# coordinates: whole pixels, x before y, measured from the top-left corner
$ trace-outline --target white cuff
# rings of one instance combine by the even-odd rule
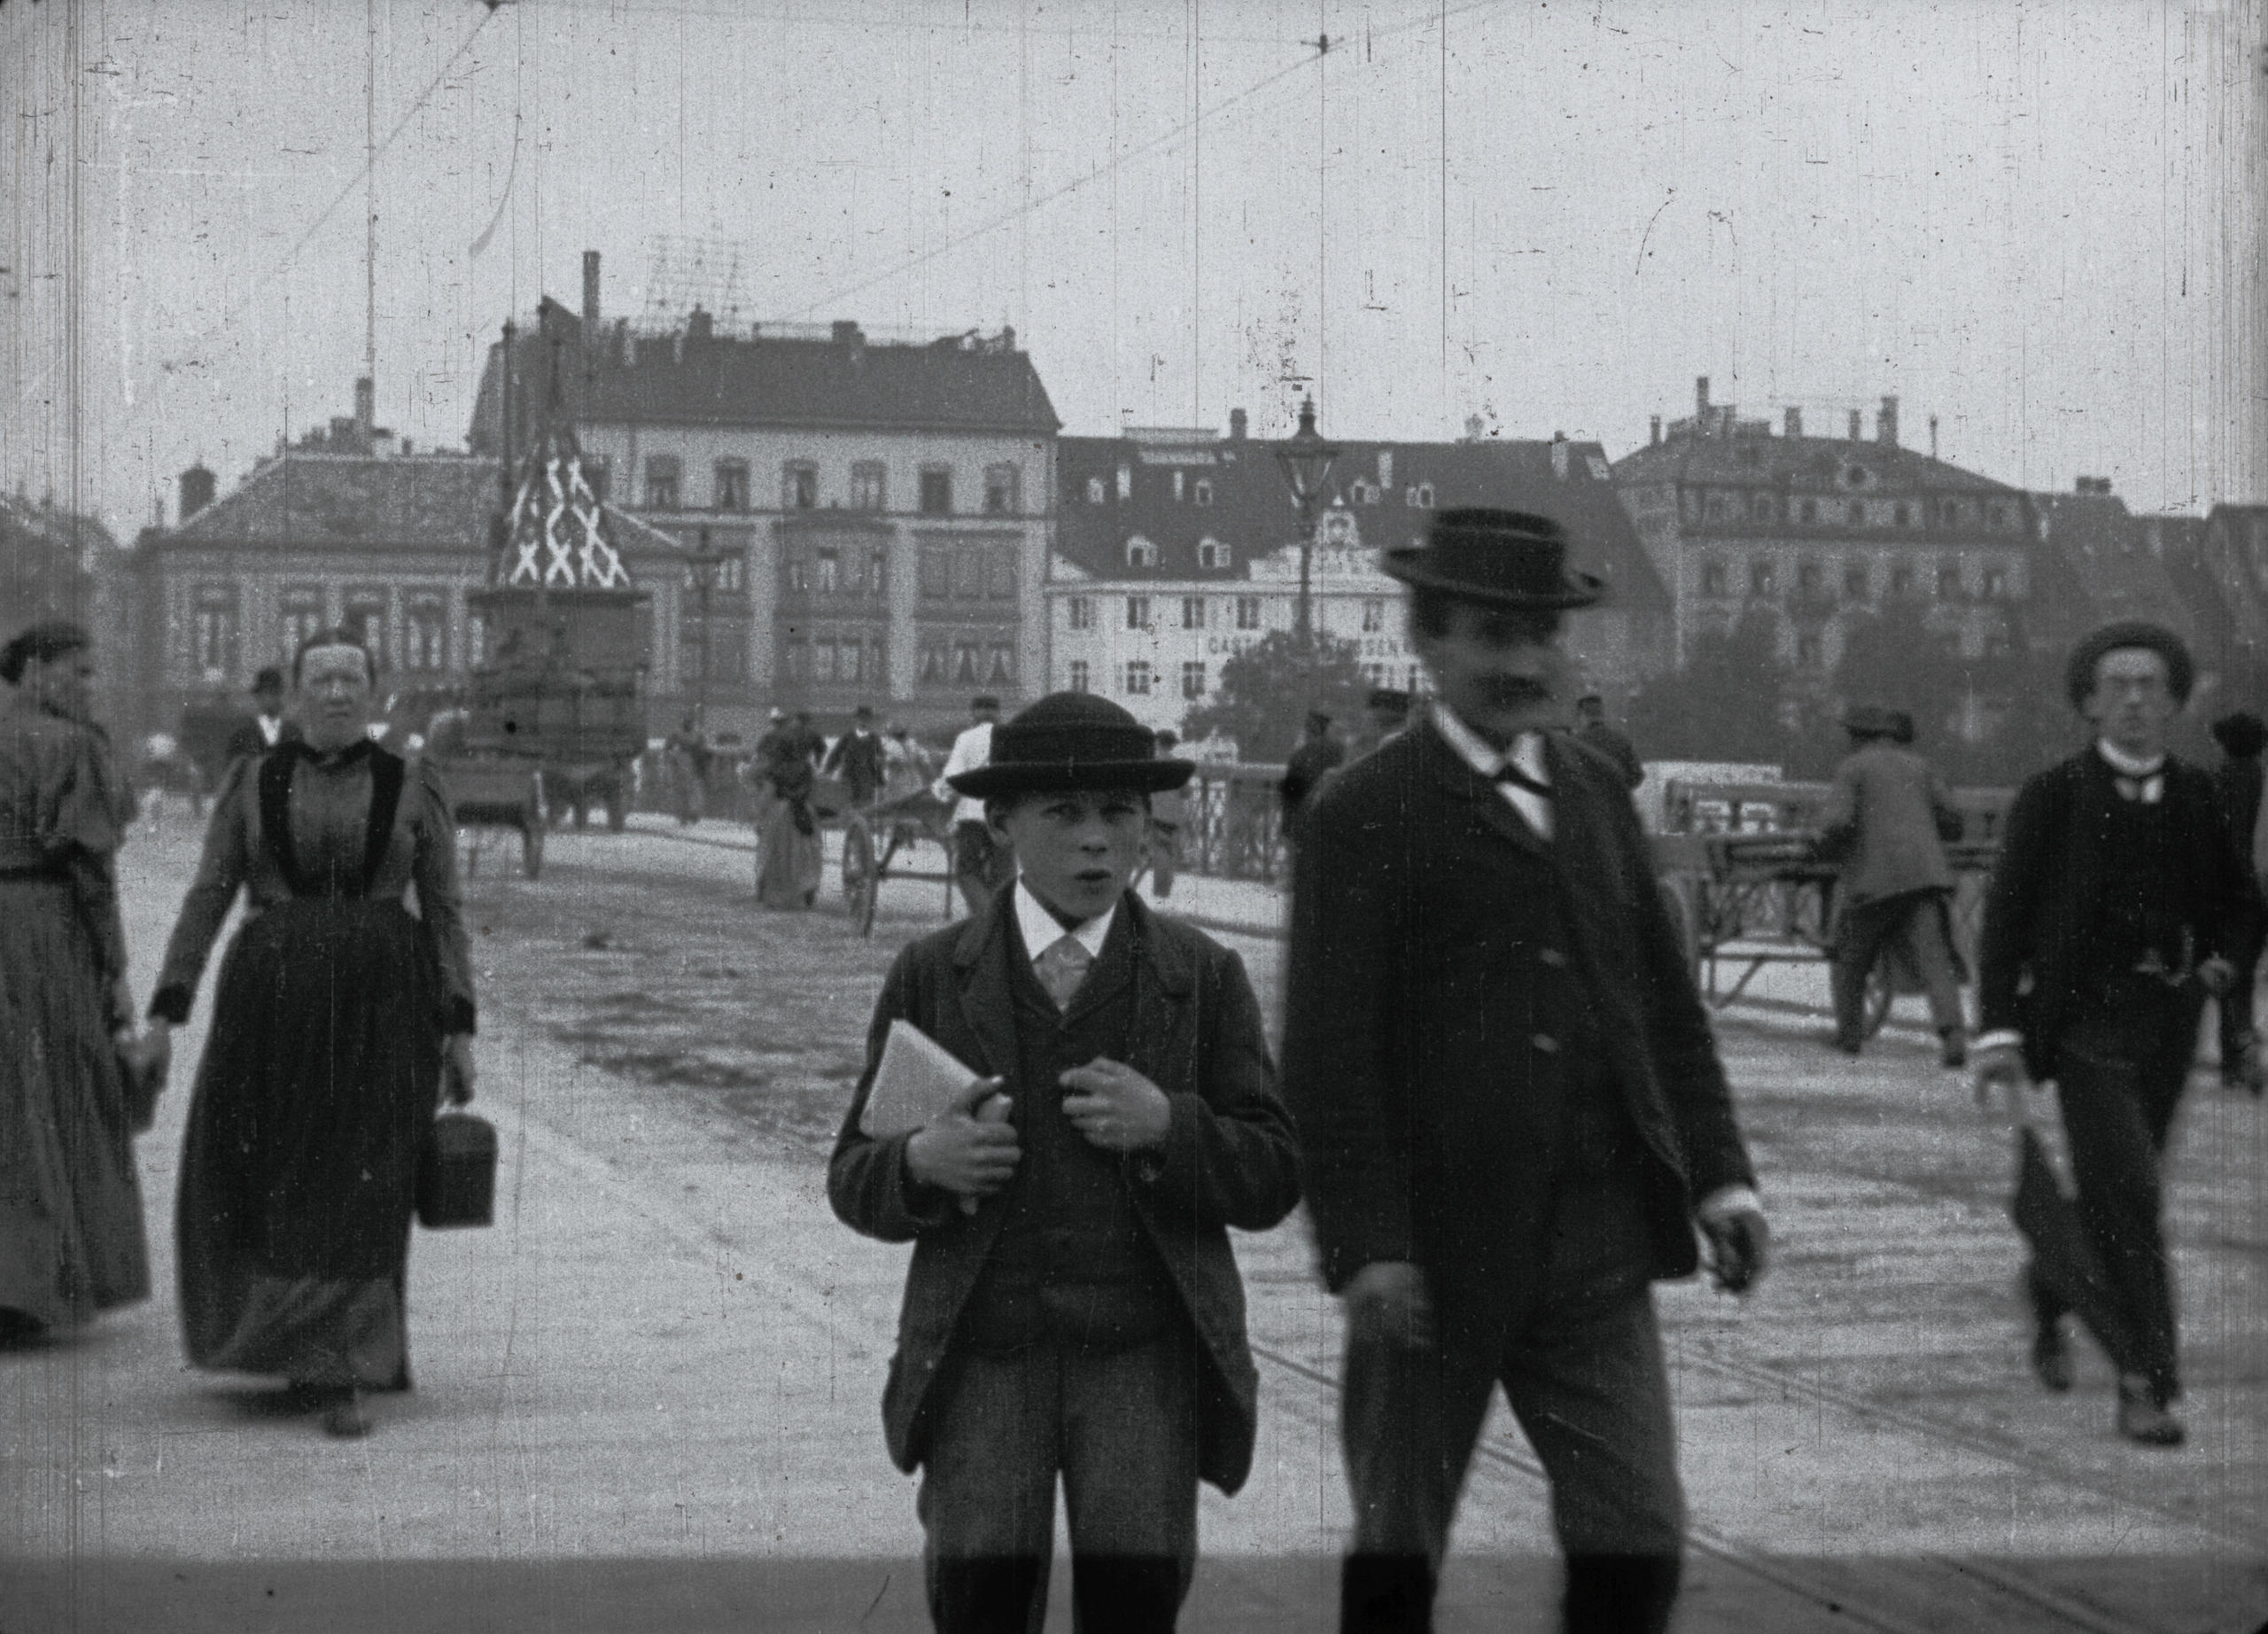
[[[2022,1033],[2016,1030],[2003,1028],[1986,1032],[1971,1040],[1969,1047],[1975,1053],[2000,1049],[2020,1049],[2023,1041]]]
[[[1759,1193],[1751,1186],[1736,1184],[1720,1187],[1700,1202],[1696,1210],[1697,1218],[1711,1222],[1743,1213],[1762,1214],[1763,1210]]]

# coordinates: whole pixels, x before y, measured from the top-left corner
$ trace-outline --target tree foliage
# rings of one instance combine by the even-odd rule
[[[1787,749],[1781,703],[1788,678],[1776,656],[1777,622],[1769,613],[1751,612],[1729,633],[1701,632],[1689,642],[1684,668],[1645,684],[1631,699],[1630,732],[1642,755],[1653,759],[1779,763]]]
[[[1193,741],[1216,735],[1234,742],[1242,760],[1266,763],[1283,760],[1299,739],[1308,711],[1320,707],[1342,723],[1359,718],[1369,689],[1357,643],[1316,633],[1310,658],[1292,632],[1277,631],[1227,659],[1221,667],[1214,701],[1192,709],[1184,720],[1183,736]]]

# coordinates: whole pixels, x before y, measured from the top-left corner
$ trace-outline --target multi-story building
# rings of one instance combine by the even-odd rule
[[[1216,696],[1223,662],[1272,632],[1296,628],[1301,530],[1270,441],[1250,440],[1239,408],[1224,437],[1211,429],[1133,429],[1116,438],[1062,438],[1058,447],[1062,477],[1056,550],[1046,589],[1052,687],[1107,693],[1154,728],[1179,728],[1187,712]],[[1329,475],[1310,564],[1310,608],[1315,630],[1357,644],[1372,684],[1418,687],[1422,680],[1405,636],[1402,587],[1378,568],[1378,551],[1421,540],[1437,510],[1482,503],[1552,514],[1570,529],[1577,564],[1609,580],[1607,602],[1570,619],[1568,643],[1588,682],[1617,703],[1668,661],[1668,601],[1616,499],[1604,453],[1593,443],[1487,440],[1454,443],[1346,442]]]
[[[1046,630],[1039,611],[1055,483],[1055,415],[1031,362],[1013,335],[882,336],[848,322],[723,332],[702,309],[666,335],[600,321],[596,255],[586,255],[583,314],[547,304],[540,323],[515,345],[512,440],[522,444],[552,393],[576,425],[588,471],[604,500],[682,547],[687,557],[673,572],[640,579],[653,594],[652,686],[661,709],[706,693],[712,727],[748,731],[767,705],[804,707],[837,720],[862,702],[919,725],[961,717],[973,691],[998,692],[1010,706],[1043,689]],[[492,347],[470,440],[480,454],[503,447],[507,410],[501,345]]]
[[[1615,463],[1613,482],[1674,605],[1678,663],[1697,632],[1729,630],[1747,614],[1769,613],[1777,626],[1780,657],[1804,681],[1821,685],[1838,660],[1850,623],[1893,599],[1923,603],[1929,624],[1970,657],[2000,651],[2016,638],[2008,610],[2031,595],[2031,510],[2023,492],[1900,446],[1896,397],[1884,397],[1873,440],[1861,440],[1860,413],[1852,410],[1845,438],[1806,436],[1799,410],[1789,408],[1778,435],[1769,420],[1741,420],[1734,405],[1711,403],[1705,376],[1697,383],[1696,415],[1664,428],[1657,416],[1649,443]]]
[[[2202,680],[2218,680],[2230,690],[2226,706],[2261,711],[2268,701],[2268,505],[2224,503],[2214,506],[2205,517],[2152,517],[2140,521],[2147,551],[2161,560],[2194,618]],[[2220,706],[2218,697],[2206,704],[2208,709]]]

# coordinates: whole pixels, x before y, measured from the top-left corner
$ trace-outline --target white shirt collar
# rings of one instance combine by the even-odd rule
[[[2148,759],[2139,759],[2119,749],[2106,739],[2098,739],[2096,748],[2101,756],[2116,772],[2131,778],[2148,778],[2155,775],[2163,770],[2166,759],[2163,753]]]
[[[1542,732],[1527,731],[1517,735],[1509,752],[1498,751],[1464,723],[1444,703],[1435,702],[1433,712],[1434,724],[1453,749],[1482,777],[1494,781],[1508,760],[1534,781],[1548,783],[1550,780]]]
[[[1059,920],[1035,897],[1020,875],[1012,896],[1028,957],[1036,961],[1043,953],[1067,934]],[[1093,958],[1099,959],[1116,912],[1115,902],[1101,914],[1084,922],[1070,933]]]

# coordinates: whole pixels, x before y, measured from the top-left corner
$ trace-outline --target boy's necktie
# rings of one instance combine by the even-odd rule
[[[1066,933],[1044,951],[1035,962],[1035,973],[1059,1010],[1067,1010],[1091,966],[1094,958],[1075,935]]]

